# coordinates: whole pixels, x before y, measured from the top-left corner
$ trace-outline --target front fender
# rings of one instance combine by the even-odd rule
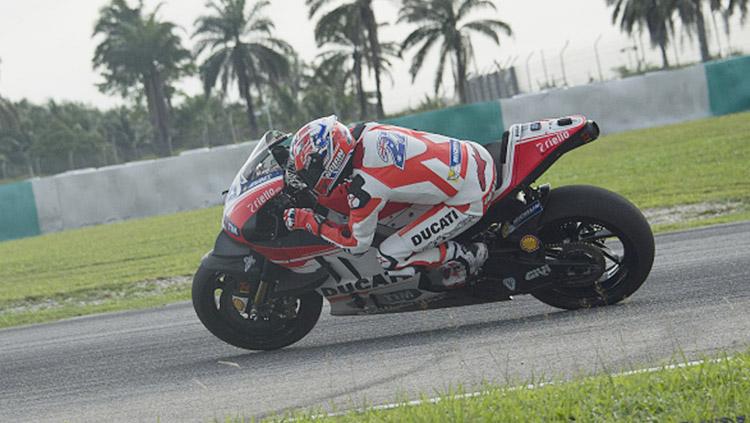
[[[248,246],[235,241],[222,231],[217,237],[214,248],[201,259],[201,267],[214,271],[225,273],[241,279],[255,282],[262,280],[273,283],[273,288],[269,293],[270,297],[295,295],[315,290],[325,282],[330,276],[329,272],[322,267],[312,274],[302,274],[293,272],[266,259]]]
[[[206,268],[210,270],[223,272],[246,278],[251,276],[250,272],[258,259],[249,246],[240,243],[232,239],[222,230],[217,237],[213,249],[203,256],[201,263],[201,267]]]
[[[252,251],[249,246],[238,242],[233,239],[222,230],[217,237],[215,243],[214,248],[211,253],[214,255],[224,257],[233,257],[246,256],[252,253]]]

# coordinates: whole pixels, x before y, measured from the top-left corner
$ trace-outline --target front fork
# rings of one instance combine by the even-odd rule
[[[257,319],[259,311],[262,305],[266,302],[269,284],[264,278],[258,283],[258,288],[254,297],[249,316],[250,319]]]
[[[262,268],[256,290],[254,296],[252,293],[252,283],[248,281],[237,282],[236,289],[232,296],[232,303],[236,310],[241,314],[248,313],[250,319],[256,319],[262,307],[266,302],[268,298],[268,293],[270,284],[267,280],[268,260],[263,260]],[[252,302],[249,300],[252,295]],[[250,310],[248,311],[248,306],[250,306]]]

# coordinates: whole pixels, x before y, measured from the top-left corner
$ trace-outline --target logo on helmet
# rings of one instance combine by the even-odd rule
[[[377,150],[379,157],[386,163],[392,163],[403,171],[406,159],[406,138],[403,136],[395,133],[381,132],[378,139]]]
[[[312,139],[313,143],[317,148],[321,149],[327,147],[328,143],[330,137],[328,127],[323,123],[318,123],[318,131],[312,135]]]
[[[335,156],[327,167],[329,171],[324,173],[324,177],[328,177],[332,179],[336,178],[340,172],[343,168],[344,163],[346,156],[344,152],[340,150],[338,150]]]

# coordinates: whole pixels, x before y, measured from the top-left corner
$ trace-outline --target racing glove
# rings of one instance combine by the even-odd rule
[[[289,230],[305,230],[316,235],[320,235],[321,226],[326,220],[326,218],[320,215],[314,213],[313,209],[303,208],[291,208],[285,210],[283,214],[284,222],[286,226]]]

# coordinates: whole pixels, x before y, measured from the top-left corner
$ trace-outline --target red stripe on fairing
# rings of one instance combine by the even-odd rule
[[[298,265],[299,263],[306,262],[313,258],[326,255],[337,252],[338,248],[328,245],[318,245],[298,247],[282,247],[278,248],[262,246],[257,244],[249,243],[254,250],[273,262],[290,266]]]

